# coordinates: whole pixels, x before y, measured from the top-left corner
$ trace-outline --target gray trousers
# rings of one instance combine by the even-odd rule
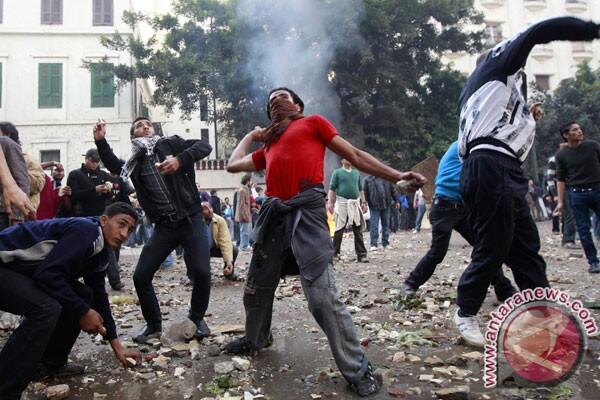
[[[326,335],[337,366],[342,374],[349,383],[357,383],[364,374],[368,366],[368,360],[362,349],[349,311],[340,299],[330,263],[327,268],[318,278],[311,282],[301,276],[301,282],[308,304],[310,312]],[[255,249],[252,258],[244,291],[244,303],[246,314],[246,337],[253,349],[258,350],[266,346],[271,330],[273,300],[276,289],[282,276],[298,270],[292,250],[283,251],[280,247],[281,240],[275,240],[280,230],[275,227],[269,233],[265,241],[270,246]]]

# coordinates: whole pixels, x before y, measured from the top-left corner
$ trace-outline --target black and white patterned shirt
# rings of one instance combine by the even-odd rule
[[[590,41],[599,37],[599,25],[572,17],[560,17],[551,19],[537,23],[515,37],[500,43],[492,49],[485,59],[476,68],[469,78],[459,98],[460,115],[459,132],[459,155],[464,160],[472,150],[489,149],[503,153],[516,158],[521,162],[525,160],[533,144],[536,125],[527,105],[526,78],[523,69],[529,54],[535,45],[559,40],[578,41]]]

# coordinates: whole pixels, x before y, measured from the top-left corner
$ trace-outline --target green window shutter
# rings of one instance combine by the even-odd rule
[[[114,75],[109,67],[96,64],[91,67],[91,108],[110,107],[114,107]]]
[[[38,94],[38,108],[62,108],[62,63],[39,63]]]

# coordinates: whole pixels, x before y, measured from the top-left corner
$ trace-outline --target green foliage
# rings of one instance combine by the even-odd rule
[[[600,69],[593,71],[587,63],[579,66],[575,77],[562,81],[556,90],[551,94],[543,94],[536,99],[544,103],[545,116],[538,124],[536,130],[536,145],[535,149],[539,160],[539,164],[542,168],[550,157],[558,150],[558,146],[562,141],[559,134],[560,126],[571,121],[575,121],[582,126],[586,138],[600,141],[600,111],[598,107],[600,103]]]
[[[483,18],[473,9],[473,0],[363,0],[364,9],[348,7],[344,0],[322,0],[322,12],[334,15],[337,26],[320,33],[303,26],[286,27],[275,26],[272,10],[265,6],[259,15],[249,21],[242,18],[236,13],[240,0],[173,0],[173,14],[152,18],[137,13],[126,13],[125,20],[129,25],[150,24],[157,34],[146,41],[134,38],[125,39],[117,34],[103,39],[104,46],[119,51],[128,50],[135,59],[134,66],[115,66],[114,71],[118,79],[130,81],[136,78],[150,78],[157,84],[152,101],[171,110],[177,105],[186,117],[198,110],[203,96],[220,101],[218,113],[209,117],[219,119],[220,133],[240,137],[255,126],[267,124],[264,106],[273,81],[249,64],[252,59],[246,38],[259,36],[268,40],[295,40],[301,48],[312,49],[331,42],[338,43],[332,60],[309,82],[295,82],[291,76],[289,86],[310,93],[307,86],[323,86],[338,96],[341,119],[338,128],[354,143],[375,153],[399,168],[406,168],[430,155],[440,156],[457,136],[457,100],[465,78],[458,73],[443,67],[439,58],[446,51],[479,51],[482,36],[481,32],[464,32],[464,26],[480,23]],[[332,99],[304,98],[310,109],[328,116]],[[363,39],[357,47],[349,38],[355,29]]]

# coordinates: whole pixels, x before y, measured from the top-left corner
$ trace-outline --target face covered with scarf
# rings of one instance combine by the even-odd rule
[[[120,176],[124,179],[129,178],[140,157],[146,155],[151,156],[154,152],[154,148],[156,144],[161,137],[155,133],[154,128],[150,120],[143,118],[138,118],[133,122],[131,129],[131,137],[132,149],[130,157],[123,166]]]
[[[302,113],[303,109],[303,104],[295,104],[291,93],[286,90],[282,89],[273,91],[269,97],[269,116],[271,120],[271,124],[264,130],[265,144],[267,147],[278,139],[293,120],[299,119],[305,117]]]

